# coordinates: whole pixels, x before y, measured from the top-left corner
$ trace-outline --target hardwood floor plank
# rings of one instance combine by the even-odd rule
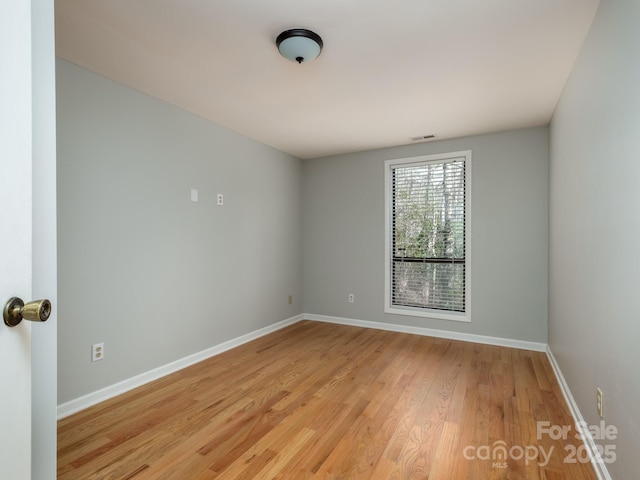
[[[466,478],[466,463],[456,461],[457,445],[457,439],[459,432],[459,425],[452,422],[445,422],[440,441],[429,472],[429,478],[436,479],[443,479]]]
[[[590,480],[597,478],[590,464],[565,462],[568,448],[579,448],[581,444],[573,435],[556,440],[538,432],[538,422],[575,428],[548,360],[543,353],[347,326],[303,321],[177,372],[64,419],[58,423],[58,480],[126,479],[131,480],[287,479],[304,480],[335,479],[414,479],[445,480],[514,479],[547,480],[556,478]]]

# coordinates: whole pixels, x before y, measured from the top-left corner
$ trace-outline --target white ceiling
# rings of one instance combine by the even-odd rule
[[[598,0],[113,0],[55,0],[57,56],[187,110],[297,157],[308,158],[410,143],[412,137],[434,134],[440,139],[547,124],[597,8]],[[323,37],[324,48],[318,60],[300,65],[281,58],[274,43],[278,33],[289,28],[309,28]]]

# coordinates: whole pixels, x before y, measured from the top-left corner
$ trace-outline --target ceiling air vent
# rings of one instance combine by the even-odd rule
[[[414,141],[418,141],[431,140],[436,138],[436,136],[432,134],[428,135],[426,135],[414,137],[411,137],[411,140]]]

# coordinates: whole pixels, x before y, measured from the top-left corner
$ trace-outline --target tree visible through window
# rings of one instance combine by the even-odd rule
[[[466,312],[466,260],[465,253],[466,187],[466,156],[456,157],[408,164],[390,165],[391,185],[390,219],[391,223],[390,288],[390,303],[392,307],[408,307],[455,312]]]

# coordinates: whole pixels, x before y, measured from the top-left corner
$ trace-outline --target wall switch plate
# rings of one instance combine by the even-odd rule
[[[92,345],[92,358],[91,356],[92,362],[93,362],[101,360],[104,358],[104,343],[98,343]]]
[[[194,202],[198,202],[198,190],[194,188],[192,189],[191,190],[191,201]]]

